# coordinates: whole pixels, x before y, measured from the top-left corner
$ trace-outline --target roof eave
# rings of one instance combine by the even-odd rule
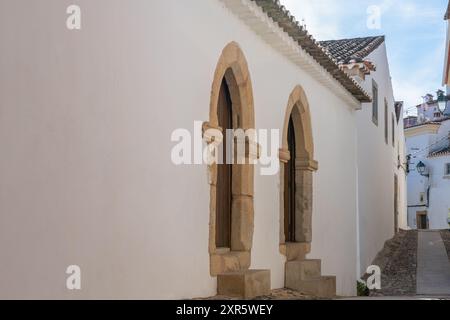
[[[341,69],[337,63],[299,23],[286,9],[285,7],[280,4],[278,0],[250,0],[253,1],[285,32],[318,63],[351,94],[361,103],[370,102],[372,101],[371,97],[356,82]]]
[[[446,13],[444,17],[444,20],[449,20],[450,18],[450,0],[449,2]]]

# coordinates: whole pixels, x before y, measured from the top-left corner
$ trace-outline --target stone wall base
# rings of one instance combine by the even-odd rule
[[[218,276],[218,285],[217,289],[218,295],[248,299],[250,299],[270,294],[271,287],[270,274],[270,270],[248,270],[239,272],[222,274]]]
[[[299,260],[297,261],[292,261],[286,262],[286,271],[285,276],[286,288],[298,291],[304,294],[311,295],[318,297],[328,298],[332,298],[336,296],[336,277],[332,276],[321,276],[321,260]]]

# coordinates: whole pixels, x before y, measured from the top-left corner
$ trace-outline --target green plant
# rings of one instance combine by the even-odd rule
[[[357,281],[357,292],[358,296],[369,296],[370,292],[370,291],[367,286],[365,282],[363,281]]]

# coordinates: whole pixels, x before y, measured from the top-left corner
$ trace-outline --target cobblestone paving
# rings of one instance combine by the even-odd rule
[[[378,254],[373,264],[380,266],[382,271],[381,282],[382,289],[371,291],[370,296],[412,296],[416,294],[416,280],[417,258],[417,254],[418,232],[414,230],[412,231],[401,231],[392,239],[386,242],[384,249]]]
[[[265,296],[257,298],[259,300],[320,300],[319,298],[305,295],[300,293],[299,292],[287,289],[278,289],[276,290],[272,290],[271,294],[269,296]]]
[[[443,241],[446,248],[447,254],[450,260],[450,230],[442,230],[440,233]]]
[[[272,290],[270,295],[258,297],[252,300],[319,300],[318,298],[310,296],[305,295],[295,291],[287,289],[274,289],[276,290]],[[238,300],[240,299],[223,296],[213,296],[215,297],[211,297],[204,299],[207,300]]]

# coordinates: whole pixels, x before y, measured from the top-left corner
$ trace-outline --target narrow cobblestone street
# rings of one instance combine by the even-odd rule
[[[425,299],[429,298],[450,299],[450,230],[434,231],[412,231],[401,231],[392,239],[386,242],[385,247],[378,255],[372,264],[380,266],[382,273],[381,281],[383,289],[371,291],[369,299]]]
[[[371,290],[369,297],[361,297],[353,299],[371,299],[376,300],[385,299],[389,300],[404,299],[425,299],[429,298],[450,299],[450,230],[436,231],[418,231],[414,230],[406,231],[401,230],[395,237],[387,241],[383,249],[377,256],[373,263],[381,268],[382,274],[381,278],[382,290]],[[302,294],[302,293],[287,289],[277,289],[272,291],[270,295],[259,297],[255,300],[318,300],[319,298]],[[221,296],[216,296],[207,299],[220,300],[233,300],[232,298]],[[367,274],[363,279],[367,281]]]
[[[400,231],[394,238],[386,242],[384,249],[379,253],[373,263],[381,268],[382,274],[381,280],[382,286],[382,290],[371,291],[370,296],[412,296],[416,294],[416,284],[418,231]]]

